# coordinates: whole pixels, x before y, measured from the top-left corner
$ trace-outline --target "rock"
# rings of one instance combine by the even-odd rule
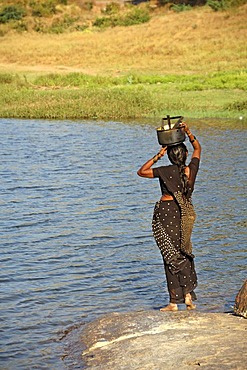
[[[234,311],[236,315],[242,316],[245,318],[247,318],[247,278],[239,291],[237,295],[235,300]]]
[[[202,313],[193,311],[183,311],[162,313],[154,311],[142,311],[126,313],[113,313],[100,318],[86,326],[80,335],[81,347],[85,349],[82,354],[83,366],[79,368],[88,368],[96,370],[158,370],[191,369],[199,366],[208,369],[236,369],[240,370],[246,369],[247,357],[247,347],[245,339],[247,323],[244,319],[231,314],[221,313]]]

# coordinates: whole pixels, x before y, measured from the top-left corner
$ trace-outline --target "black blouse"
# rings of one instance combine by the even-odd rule
[[[170,173],[174,173],[172,180],[175,186],[179,188],[182,184],[180,178],[178,168],[176,165],[172,165],[168,166],[163,166],[155,168],[153,168],[153,175],[155,178],[159,178],[160,186],[162,194],[163,195],[173,195],[168,190],[166,185],[163,179],[164,179],[164,175],[169,172],[170,175]],[[190,173],[188,181],[188,187],[189,185],[187,197],[190,197],[194,189],[194,186],[196,177],[199,167],[200,160],[197,158],[192,158],[192,159],[188,166],[190,169]]]

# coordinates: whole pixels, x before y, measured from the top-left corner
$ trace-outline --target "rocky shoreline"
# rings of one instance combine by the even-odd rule
[[[246,369],[247,357],[246,333],[247,321],[242,317],[238,317],[231,313],[204,313],[193,311],[183,311],[162,313],[158,311],[141,311],[125,313],[113,313],[100,318],[90,323],[85,327],[80,335],[81,348],[85,348],[81,354],[84,368],[90,368],[96,370],[137,370],[152,370],[189,369],[200,366],[206,369]]]

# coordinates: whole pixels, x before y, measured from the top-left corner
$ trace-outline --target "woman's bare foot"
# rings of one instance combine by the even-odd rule
[[[192,310],[196,308],[196,304],[195,306],[192,301],[191,294],[189,293],[185,295],[185,303],[187,307],[187,310]]]
[[[160,309],[161,312],[174,311],[178,311],[178,307],[177,304],[171,303],[170,302],[168,306],[167,304],[167,306]]]

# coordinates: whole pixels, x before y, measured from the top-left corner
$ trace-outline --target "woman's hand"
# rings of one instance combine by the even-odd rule
[[[160,158],[164,156],[166,152],[167,148],[167,146],[163,147],[162,147],[159,152],[158,155]]]
[[[180,127],[183,128],[186,133],[189,133],[190,131],[188,126],[185,122],[181,122],[183,123],[180,123]]]

